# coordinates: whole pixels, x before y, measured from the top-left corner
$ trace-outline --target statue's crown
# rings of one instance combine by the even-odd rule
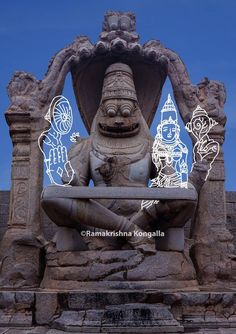
[[[137,98],[133,78],[133,73],[130,67],[123,63],[114,63],[108,67],[105,73],[105,76],[103,84],[102,95],[102,100],[113,98],[118,98],[131,99],[137,102]]]
[[[172,111],[176,112],[176,110],[173,100],[172,101],[171,96],[169,93],[166,101],[161,111],[162,112],[167,112]]]
[[[161,110],[161,124],[170,123],[172,123],[177,124],[178,122],[177,115],[177,111],[173,101],[170,94],[168,94],[168,97],[162,109]]]

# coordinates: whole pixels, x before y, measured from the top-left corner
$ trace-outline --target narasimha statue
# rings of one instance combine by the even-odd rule
[[[0,254],[0,280],[3,287],[36,287],[59,289],[81,289],[82,285],[107,288],[114,281],[114,288],[128,286],[149,288],[164,287],[189,286],[221,280],[225,281],[233,272],[234,268],[230,255],[233,248],[231,235],[226,227],[226,220],[224,158],[222,148],[224,140],[226,116],[224,112],[226,93],[223,83],[205,78],[198,84],[192,84],[186,67],[178,54],[161,44],[159,40],[150,40],[142,45],[136,31],[134,14],[112,11],[105,14],[102,30],[99,40],[93,45],[86,36],[78,36],[72,43],[56,53],[50,62],[45,76],[40,80],[26,72],[16,72],[7,87],[11,102],[5,115],[8,123],[13,145],[10,211],[8,226],[1,243]],[[52,185],[43,189],[43,166],[46,149],[61,137],[55,137],[53,121],[48,113],[52,101],[63,93],[66,77],[71,72],[76,101],[84,124],[89,134],[88,138],[78,138],[68,153],[67,168],[58,170],[60,174],[53,175],[55,171],[50,169],[53,182],[59,185],[63,180],[64,186]],[[186,166],[187,149],[178,136],[179,129],[173,116],[171,122],[165,118],[158,130],[154,141],[150,134],[150,128],[159,104],[163,86],[168,76],[179,114],[192,140],[194,151],[192,169],[189,176]],[[126,232],[123,237],[97,237],[84,236],[84,232]],[[56,237],[48,236],[47,231],[50,222],[45,223],[41,207],[56,225]],[[151,233],[161,231],[166,236],[149,238],[142,232]],[[174,172],[172,166],[173,160],[178,170]],[[203,127],[196,126],[199,117]],[[60,160],[55,149],[55,162]],[[172,143],[171,149],[167,147],[166,142]],[[164,135],[164,141],[159,138],[160,134]],[[155,160],[152,152],[155,146]],[[149,204],[142,206],[143,200]]]
[[[91,129],[91,134],[87,139],[83,139],[73,145],[69,153],[69,159],[72,167],[75,172],[71,184],[73,186],[88,186],[91,179],[96,187],[109,187],[112,193],[112,187],[147,187],[149,180],[155,178],[159,173],[152,161],[152,153],[153,139],[150,134],[149,129],[140,109],[134,83],[132,69],[125,63],[113,63],[105,70],[101,101],[93,121]],[[141,208],[141,200],[101,199],[95,200],[89,199],[67,198],[53,198],[52,193],[48,194],[46,188],[42,196],[42,206],[49,217],[59,226],[72,227],[79,230],[86,228],[91,228],[126,232],[143,231],[154,231],[160,228],[164,230],[170,227],[183,227],[189,218],[193,215],[196,203],[192,201],[173,201],[169,200],[156,202],[149,208]],[[155,253],[155,240],[134,232],[131,237],[119,241],[115,247],[129,247],[140,250],[145,253]],[[111,249],[112,245],[104,239],[102,247]],[[66,184],[68,180],[64,172],[63,180]],[[188,187],[193,187],[190,182]]]

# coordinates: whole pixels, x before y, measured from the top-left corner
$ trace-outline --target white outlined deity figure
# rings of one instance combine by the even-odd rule
[[[178,123],[177,112],[174,104],[169,93],[167,100],[161,111],[161,121],[157,128],[157,133],[153,145],[152,156],[152,160],[156,167],[158,174],[156,178],[151,180],[152,182],[152,187],[169,187],[167,188],[178,187],[187,188],[188,178],[188,168],[187,161],[188,151],[187,147],[180,139],[180,127]]]
[[[205,181],[206,181],[212,168],[212,165],[220,151],[220,146],[218,142],[209,137],[208,133],[210,132],[211,128],[218,124],[215,120],[208,116],[207,111],[197,105],[197,108],[193,111],[193,115],[190,121],[185,126],[188,132],[192,133],[196,140],[196,142],[193,148],[193,162],[192,169],[197,161],[201,161],[204,159],[209,161],[210,165],[208,172],[206,176]]]
[[[151,183],[150,187],[163,187],[172,188],[176,187],[187,188],[188,182],[188,167],[187,163],[188,151],[187,147],[180,139],[180,127],[178,123],[177,111],[169,93],[168,93],[168,97],[161,111],[161,121],[157,128],[157,134],[156,134],[152,149],[152,160],[156,167],[157,171],[157,177],[151,180]],[[154,204],[156,204],[160,201],[149,200],[147,201],[142,201],[141,208],[149,207]]]
[[[46,172],[49,177],[51,183],[58,185],[64,186],[68,186],[73,179],[74,171],[68,159],[67,152],[67,148],[63,145],[62,141],[62,137],[70,132],[73,124],[73,118],[72,109],[68,100],[64,96],[60,95],[53,98],[50,105],[47,113],[44,118],[51,124],[50,129],[43,132],[38,139],[38,145],[44,156],[44,160],[46,167]],[[62,175],[66,175],[67,183],[61,184]]]

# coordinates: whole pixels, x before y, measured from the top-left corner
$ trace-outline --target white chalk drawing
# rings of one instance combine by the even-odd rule
[[[63,186],[69,186],[74,176],[74,171],[69,160],[68,161],[67,149],[62,142],[62,137],[68,134],[71,130],[73,123],[73,116],[72,109],[68,100],[64,96],[60,95],[55,97],[54,97],[50,104],[48,111],[44,118],[51,124],[49,130],[42,132],[38,139],[38,144],[40,149],[43,154],[44,158],[44,162],[46,167],[46,172],[52,184]],[[76,137],[78,137],[80,133],[73,133],[71,137],[71,141],[76,141]],[[62,185],[62,177],[67,181]]]
[[[178,123],[177,111],[169,93],[168,93],[168,97],[161,111],[161,121],[157,128],[157,134],[156,134],[152,149],[152,160],[155,165],[157,173],[156,178],[152,179],[150,187],[158,187],[177,188],[175,187],[187,188],[188,182],[188,168],[187,161],[188,151],[187,147],[180,139],[180,127]],[[141,209],[150,207],[150,206],[159,202],[159,201],[149,201],[142,201],[141,205]]]
[[[212,168],[212,165],[220,151],[220,144],[208,136],[208,134],[212,127],[218,124],[215,120],[208,116],[207,111],[198,106],[193,112],[191,120],[187,123],[185,127],[189,133],[192,133],[197,140],[193,148],[193,161],[192,170],[195,163],[204,159],[208,160],[210,166],[206,175],[205,180],[206,181]]]
[[[80,137],[80,136],[79,132],[74,133],[76,132],[72,133],[72,135],[70,137],[70,141],[73,142],[77,142]]]

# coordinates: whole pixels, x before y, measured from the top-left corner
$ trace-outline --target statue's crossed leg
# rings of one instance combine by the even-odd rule
[[[130,232],[131,236],[127,236],[127,241],[131,247],[139,250],[145,253],[156,253],[154,240],[146,236],[142,235],[143,230],[130,220],[123,216],[118,215],[113,212],[94,200],[59,198],[56,199],[43,193],[42,196],[42,205],[45,211],[50,218],[52,220],[59,226],[73,227],[77,229],[81,224],[96,228],[112,231]],[[133,232],[140,232],[138,235]]]

